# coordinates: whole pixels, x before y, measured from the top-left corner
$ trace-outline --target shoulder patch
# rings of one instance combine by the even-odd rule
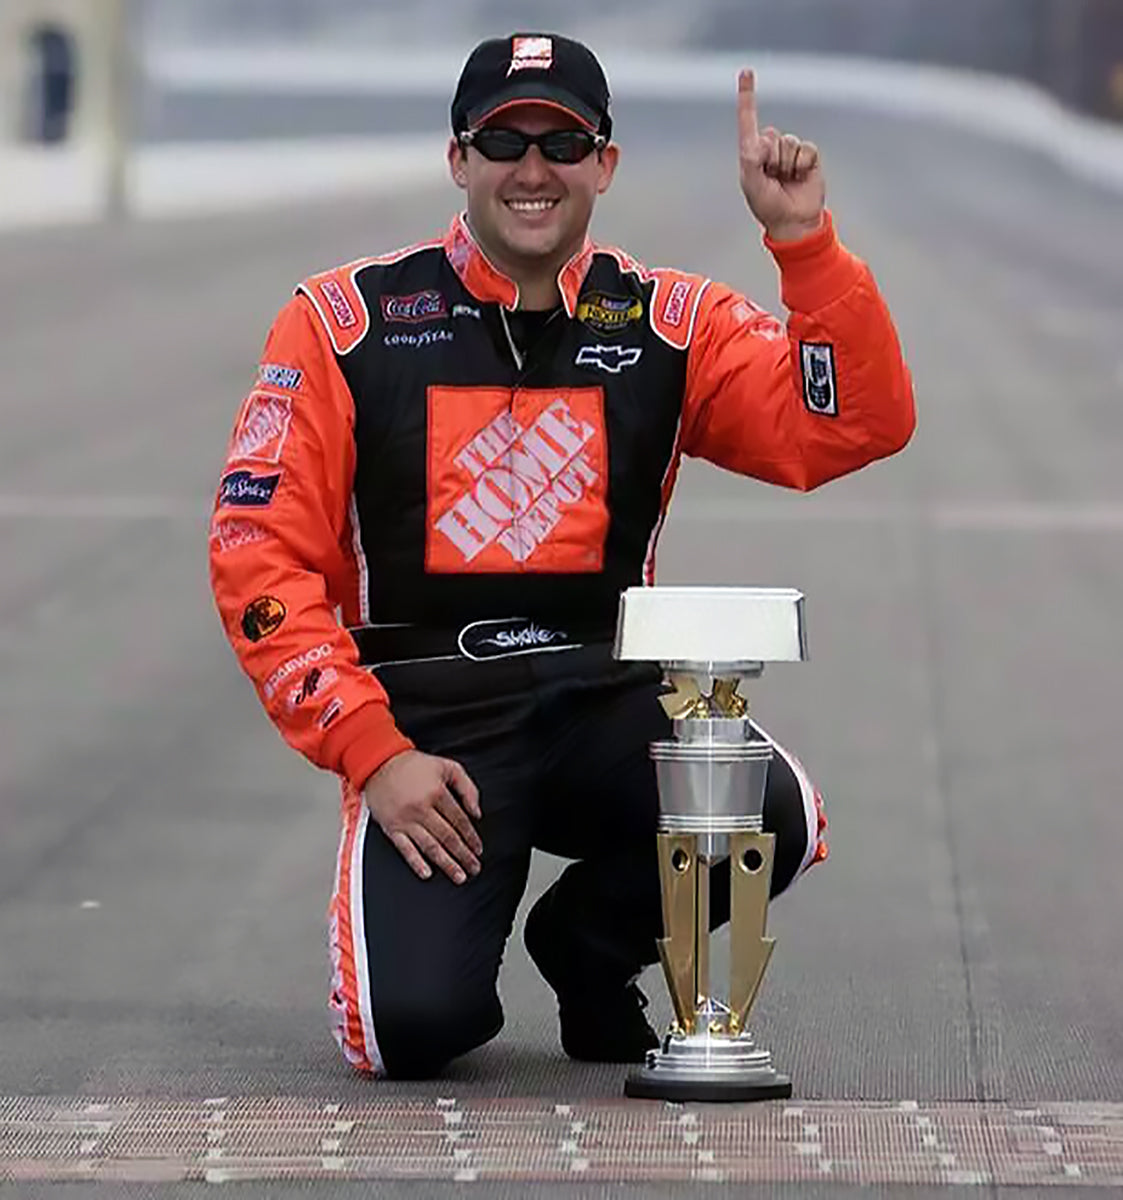
[[[427,250],[442,250],[444,244],[440,239],[415,244],[378,256],[361,258],[337,268],[311,276],[298,286],[296,291],[305,295],[312,301],[337,353],[344,356],[356,348],[369,332],[371,321],[368,307],[357,282],[359,274],[368,268],[392,266]]]
[[[702,277],[665,269],[652,272],[655,284],[650,304],[650,322],[655,333],[675,349],[686,349],[691,342],[700,301],[710,281]]]
[[[366,304],[356,284],[356,275],[370,260],[356,263],[313,276],[301,283],[297,289],[311,300],[330,338],[335,351],[342,356],[349,353],[362,341],[370,327],[370,319]]]

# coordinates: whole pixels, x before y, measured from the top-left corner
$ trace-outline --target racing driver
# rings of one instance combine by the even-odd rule
[[[536,847],[571,860],[532,908],[522,934],[530,956],[557,996],[562,1048],[579,1061],[640,1061],[656,1043],[635,978],[656,959],[661,916],[656,847],[657,788],[647,745],[670,732],[657,665],[615,662],[611,649],[620,590],[654,581],[654,550],[682,455],[782,486],[806,491],[902,449],[915,427],[911,382],[892,320],[869,268],[842,245],[827,207],[819,149],[797,136],[758,126],[754,74],[738,76],[740,188],[779,271],[786,324],[725,284],[673,269],[649,269],[621,250],[589,241],[590,215],[617,168],[607,79],[590,49],[562,36],[529,32],[483,42],[467,58],[452,101],[448,169],[466,204],[439,238],[310,276],[278,314],[234,427],[211,521],[210,558],[213,595],[232,648],[285,741],[342,780],[342,831],[329,916],[334,1034],[348,1063],[375,1076],[426,1078],[496,1035],[504,1021],[496,979]],[[773,895],[827,854],[819,795],[796,759],[779,747],[768,777],[764,826],[776,835]],[[715,871],[711,899],[714,926],[728,921],[728,871]]]

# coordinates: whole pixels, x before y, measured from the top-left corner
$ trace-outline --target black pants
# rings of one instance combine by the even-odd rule
[[[460,761],[480,790],[482,871],[459,887],[437,870],[429,880],[418,879],[373,820],[363,816],[361,933],[369,979],[369,1014],[378,1048],[371,1065],[393,1077],[433,1076],[451,1059],[495,1037],[504,1020],[496,985],[503,952],[526,884],[534,847],[574,860],[542,898],[577,979],[597,978],[603,988],[621,987],[657,958],[656,939],[663,934],[656,848],[657,789],[647,744],[672,732],[659,702],[659,671],[648,664],[617,664],[603,646],[477,662],[413,664],[380,669],[398,725],[422,750]],[[776,834],[773,895],[786,888],[809,858],[816,835],[814,806],[791,763],[778,753],[770,769],[764,807],[765,828]],[[729,920],[728,869],[713,871],[711,907],[714,928]]]

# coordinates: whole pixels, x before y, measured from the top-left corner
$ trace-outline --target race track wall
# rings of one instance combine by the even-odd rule
[[[1123,0],[783,0],[714,0],[700,7],[690,40],[698,48],[731,48],[738,46],[775,50],[841,53],[936,63],[1014,75],[1042,85],[1066,103],[1087,113],[1123,121]]]

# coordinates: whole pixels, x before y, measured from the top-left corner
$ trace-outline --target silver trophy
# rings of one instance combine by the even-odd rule
[[[763,800],[773,744],[750,718],[744,681],[760,677],[766,662],[806,660],[803,595],[790,589],[715,587],[648,587],[627,589],[621,596],[615,648],[617,659],[659,662],[671,689],[662,701],[673,721],[673,738],[649,746],[657,773],[660,808],[657,834],[664,929],[658,948],[675,1016],[660,1048],[649,1052],[646,1066],[626,1079],[625,1095],[677,1101],[741,1101],[790,1097],[791,1081],[775,1070],[770,1053],[756,1044],[746,1025],[775,944],[766,934],[775,835],[763,832]],[[710,867],[727,862],[730,873],[730,973],[724,994],[712,984],[710,968]]]

